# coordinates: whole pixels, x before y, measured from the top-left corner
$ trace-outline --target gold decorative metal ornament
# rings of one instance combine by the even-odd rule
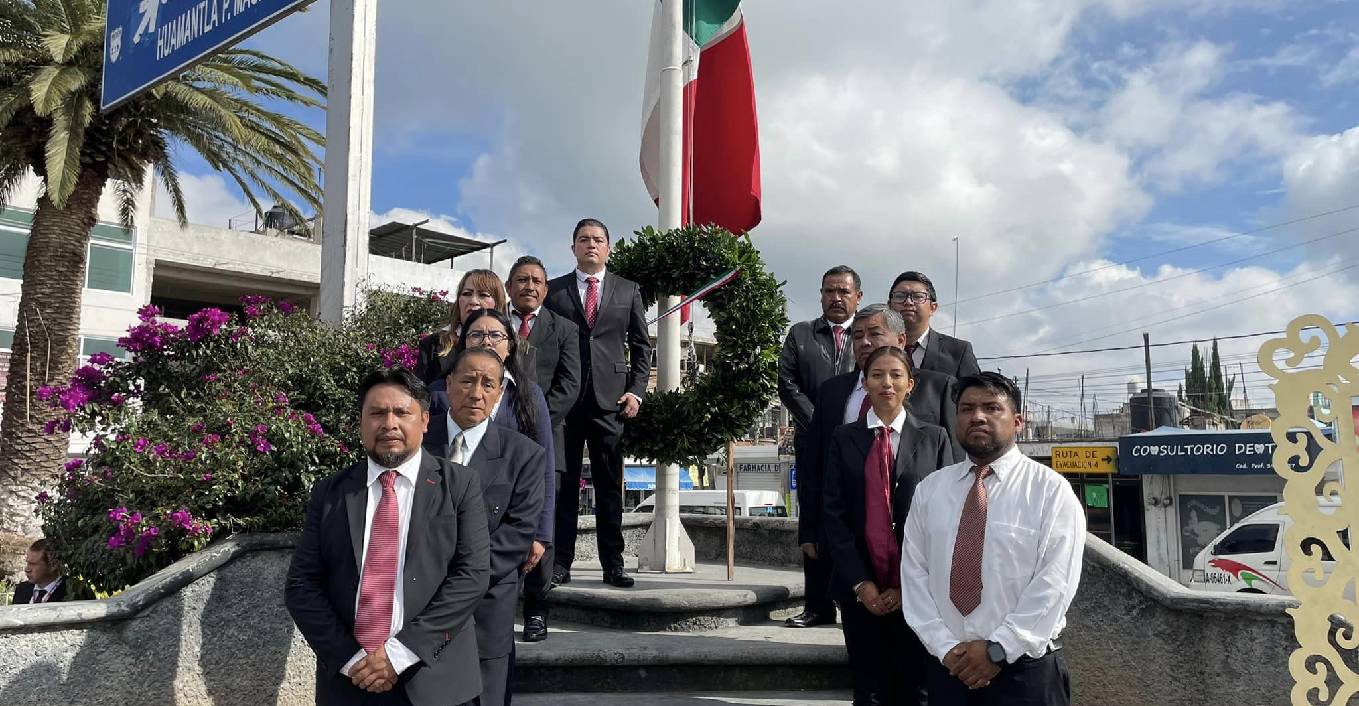
[[[1359,511],[1359,490],[1350,493],[1336,474],[1327,475],[1328,468],[1359,472],[1359,459],[1350,400],[1359,397],[1359,370],[1354,363],[1359,354],[1359,326],[1350,326],[1343,335],[1326,317],[1306,314],[1290,322],[1285,337],[1266,341],[1258,353],[1259,367],[1277,381],[1272,385],[1279,416],[1272,425],[1274,471],[1285,479],[1285,512],[1294,520],[1284,535],[1289,587],[1301,604],[1290,610],[1299,647],[1290,657],[1289,667],[1295,683],[1291,692],[1292,704],[1346,704],[1359,690],[1359,678],[1354,657],[1359,646],[1359,615],[1355,587],[1359,574],[1359,555],[1343,541]],[[1328,438],[1312,419],[1334,429],[1334,439]]]

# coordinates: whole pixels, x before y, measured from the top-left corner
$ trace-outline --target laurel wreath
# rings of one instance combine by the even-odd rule
[[[649,227],[637,232],[634,240],[618,242],[609,259],[610,271],[639,283],[645,306],[650,307],[660,295],[692,292],[733,269],[740,271],[735,279],[702,300],[716,325],[717,355],[702,373],[687,377],[679,391],[650,392],[636,417],[626,423],[623,442],[629,456],[652,459],[659,463],[694,464],[723,446],[727,441],[744,435],[765,411],[777,388],[777,369],[782,337],[787,326],[786,300],[748,236],[739,238],[717,226],[689,226],[665,232]]]

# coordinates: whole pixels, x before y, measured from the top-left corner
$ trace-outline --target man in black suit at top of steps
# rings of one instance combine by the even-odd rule
[[[545,307],[575,323],[579,331],[580,396],[565,420],[565,468],[556,516],[554,583],[568,583],[575,552],[577,505],[571,492],[579,487],[583,450],[588,445],[596,502],[597,538],[605,582],[620,588],[632,587],[634,580],[623,569],[622,494],[623,453],[620,446],[624,422],[637,414],[649,381],[652,351],[639,285],[606,270],[611,245],[606,225],[595,219],[582,219],[573,230],[571,250],[578,264],[574,271],[550,281]]]

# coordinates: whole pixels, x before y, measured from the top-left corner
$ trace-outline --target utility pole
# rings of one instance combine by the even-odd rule
[[[1026,423],[1025,430],[1025,438],[1030,439],[1034,438],[1027,424],[1028,419],[1029,391],[1029,368],[1026,369],[1023,392],[1023,416]]]
[[[952,240],[955,245],[955,293],[953,311],[953,326],[952,335],[956,336],[958,320],[958,308],[960,273],[960,242],[958,236],[953,236]]]
[[[1098,415],[1097,394],[1092,395],[1091,413],[1092,427],[1091,438],[1098,437],[1097,420]]]
[[[1239,362],[1239,370],[1241,378],[1241,385],[1244,403],[1247,410],[1250,409],[1249,397],[1247,389],[1243,362]]]
[[[1149,333],[1143,332],[1146,379],[1146,394],[1148,409],[1147,431],[1155,430],[1156,426],[1154,408],[1154,400],[1152,386],[1152,368],[1149,338]]]
[[[1085,404],[1085,377],[1082,373],[1079,382],[1080,397],[1079,408],[1080,411],[1077,422],[1077,436],[1080,437],[1084,429],[1084,420],[1086,411]]]

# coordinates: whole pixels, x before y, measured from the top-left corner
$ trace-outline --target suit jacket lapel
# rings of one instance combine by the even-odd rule
[[[916,420],[906,411],[907,416],[903,424],[893,471],[893,478],[894,484],[898,484],[906,470],[913,466],[913,461],[917,456],[919,446],[924,436]]]
[[[407,586],[411,585],[408,579],[418,570],[411,558],[417,557],[428,534],[417,530],[428,525],[435,515],[438,501],[442,494],[443,479],[438,460],[431,455],[422,451],[420,464],[412,495],[411,514],[407,536],[403,580]],[[407,620],[417,615],[424,606],[414,590],[403,591],[404,609]]]
[[[357,571],[362,572],[363,557],[366,515],[366,506],[368,498],[367,473],[367,461],[361,461],[351,467],[344,485],[344,494],[350,534]]]
[[[939,349],[939,334],[931,327],[925,338],[925,353],[920,367],[933,370],[941,353]]]
[[[834,334],[831,330],[831,324],[823,317],[815,320],[812,328],[813,340],[822,356],[831,366],[835,370],[839,371],[839,362],[835,354]]]
[[[555,325],[554,320],[554,314],[547,307],[542,307],[531,328],[528,341],[532,346],[541,347],[541,342],[545,340],[550,340],[553,329]]]
[[[601,311],[607,306],[611,306],[618,295],[619,283],[619,276],[606,272],[603,282],[605,286],[600,305]]]
[[[564,277],[566,284],[565,288],[572,302],[573,302],[582,322],[587,322],[584,305],[579,289],[579,282],[574,270]]]

